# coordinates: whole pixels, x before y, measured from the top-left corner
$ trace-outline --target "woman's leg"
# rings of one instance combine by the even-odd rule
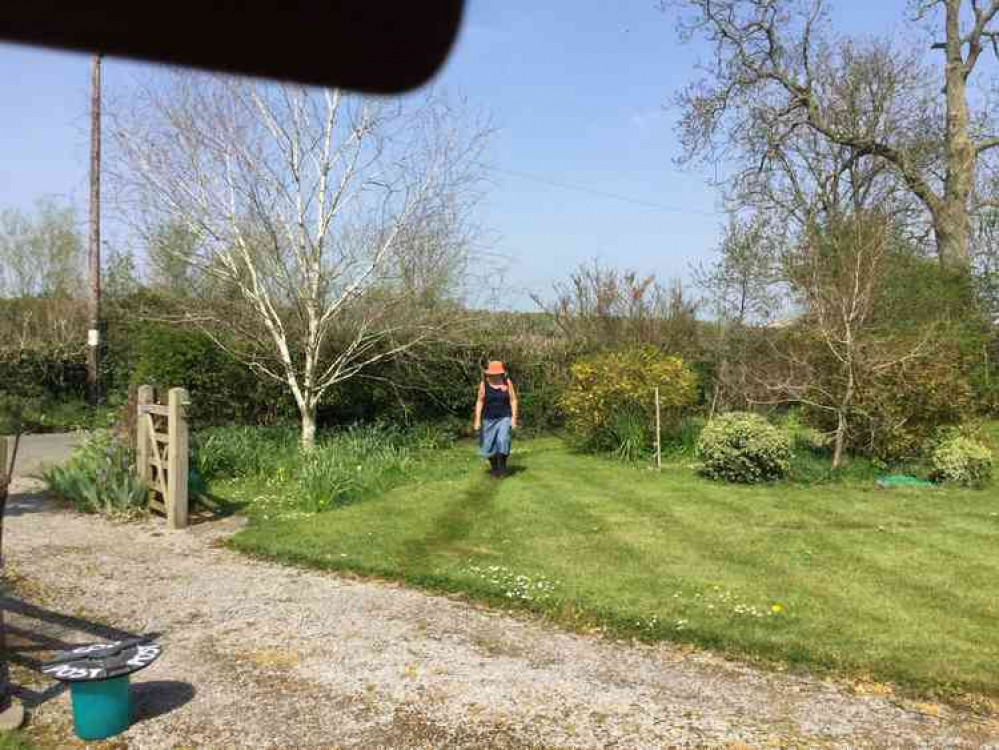
[[[490,469],[490,474],[494,477],[498,475],[499,469],[499,455],[495,454],[489,457]]]
[[[498,472],[500,476],[507,476],[509,472],[508,473],[507,462],[508,454],[498,454]]]

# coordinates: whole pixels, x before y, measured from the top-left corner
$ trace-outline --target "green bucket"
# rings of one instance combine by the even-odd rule
[[[101,740],[123,732],[131,725],[131,705],[129,675],[122,676],[106,680],[70,682],[70,686],[75,732],[81,740]]]

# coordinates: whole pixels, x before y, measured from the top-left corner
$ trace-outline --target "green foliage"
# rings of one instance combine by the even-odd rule
[[[411,443],[427,439],[425,433],[414,440],[401,431],[377,427],[373,428],[351,428],[324,441],[314,450],[301,456],[292,478],[292,491],[298,510],[311,513],[320,512],[358,500],[381,489],[392,486],[405,479],[412,464]]]
[[[973,438],[958,434],[950,434],[942,438],[931,452],[932,478],[937,481],[957,484],[965,486],[981,486],[991,480],[994,462],[992,452],[988,445]]]
[[[406,428],[381,424],[362,427],[354,426],[320,434],[315,448],[307,452],[301,451],[298,432],[292,428],[265,428],[223,427],[204,430],[195,438],[193,466],[198,475],[209,482],[232,478],[254,479],[277,494],[264,494],[273,501],[265,505],[266,512],[287,513],[318,513],[350,503],[384,490],[405,479],[419,456],[450,448],[456,439],[454,433],[445,427],[427,424]]]
[[[117,417],[117,411],[121,405],[113,396],[109,403],[95,407],[88,406],[82,399],[64,400],[48,400],[34,399],[26,412],[26,420],[31,426],[31,432],[39,433],[52,432],[68,432],[112,427]]]
[[[66,465],[46,468],[41,475],[51,490],[72,503],[81,512],[102,514],[111,517],[133,517],[144,513],[148,498],[148,487],[135,475],[135,468],[128,447],[109,430],[98,430],[85,434],[82,442]]]
[[[734,412],[717,417],[707,424],[702,432],[698,449],[698,455],[702,463],[702,473],[712,479],[749,484],[779,480],[787,475],[790,468],[791,452],[788,438],[781,430],[767,422],[762,416],[752,413]]]
[[[795,454],[807,454],[817,457],[828,454],[832,446],[832,436],[804,422],[801,418],[808,413],[797,409],[792,409],[780,417],[776,421],[780,428],[786,432],[790,438],[792,449]]]
[[[650,452],[648,429],[646,415],[639,410],[623,410],[611,415],[610,433],[615,446],[614,453],[619,459],[626,461],[636,461],[648,456]]]
[[[854,452],[875,457],[889,463],[916,457],[923,453],[923,447],[941,426],[961,424],[975,415],[977,405],[973,388],[967,378],[958,353],[953,347],[940,347],[935,356],[912,360],[897,370],[878,374],[862,385],[855,403],[854,429],[848,443]]]
[[[159,388],[184,387],[191,396],[190,419],[194,427],[235,423],[273,424],[293,419],[297,413],[286,387],[269,379],[261,379],[244,364],[233,358],[200,330],[152,322],[131,323],[124,314],[120,319],[111,349],[113,356],[113,381],[119,390],[131,385],[149,384]]]
[[[29,415],[34,404],[32,401],[16,395],[7,393],[0,393],[0,435],[12,435],[25,432],[33,431]]]
[[[83,397],[86,385],[86,370],[85,347],[87,322],[85,308],[78,300],[60,299],[0,299],[0,392],[62,400]]]
[[[702,417],[696,416],[689,416],[682,419],[677,433],[663,439],[663,455],[686,456],[691,457],[696,455],[698,443],[707,421]]]
[[[299,432],[292,427],[260,427],[235,426],[227,427],[204,428],[193,432],[191,444],[192,456],[191,465],[205,481],[234,477],[253,477],[269,472],[286,463],[293,460],[299,449]]]
[[[697,379],[691,369],[679,358],[665,355],[651,347],[639,347],[587,357],[574,363],[570,369],[570,380],[560,401],[568,426],[588,450],[636,453],[639,445],[652,445],[655,420],[654,388],[659,387],[661,405],[665,416],[663,428],[666,436],[676,436],[679,432],[683,410],[693,405],[697,395]]]

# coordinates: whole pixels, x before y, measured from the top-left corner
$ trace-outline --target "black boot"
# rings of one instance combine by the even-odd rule
[[[500,477],[499,470],[499,455],[494,455],[489,457],[490,469],[490,475],[494,478]]]
[[[500,454],[498,462],[498,475],[501,477],[505,477],[509,475],[509,472],[507,466],[507,462],[508,454]]]

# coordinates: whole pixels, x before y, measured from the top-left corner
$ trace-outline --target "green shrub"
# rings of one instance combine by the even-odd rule
[[[663,432],[667,439],[679,436],[683,410],[694,404],[697,396],[697,382],[693,371],[679,358],[665,355],[651,347],[640,347],[588,357],[575,362],[570,369],[570,380],[561,399],[561,406],[566,416],[567,425],[586,448],[591,450],[635,454],[639,444],[646,453],[654,443],[655,409],[654,392],[658,386],[663,414]]]
[[[932,471],[931,477],[936,481],[971,486],[979,486],[988,482],[992,475],[993,465],[993,455],[989,447],[980,441],[961,435],[952,435],[944,438],[937,443],[930,456]]]
[[[132,348],[129,381],[134,384],[149,384],[162,388],[185,387],[191,395],[189,418],[194,426],[246,423],[272,424],[296,415],[287,387],[252,373],[247,366],[233,358],[206,335],[198,330],[184,329],[163,324],[148,324],[134,332],[136,340],[127,344]]]
[[[717,417],[706,425],[702,433],[698,449],[698,455],[703,465],[702,473],[709,478],[740,483],[754,483],[778,480],[784,477],[790,469],[791,452],[788,437],[758,414],[734,412]]]
[[[82,442],[65,466],[50,467],[43,470],[42,477],[51,489],[63,498],[71,502],[81,512],[102,514],[111,517],[131,517],[139,515],[145,511],[148,498],[148,487],[135,473],[135,467],[128,447],[108,430],[97,430],[85,434]]]

